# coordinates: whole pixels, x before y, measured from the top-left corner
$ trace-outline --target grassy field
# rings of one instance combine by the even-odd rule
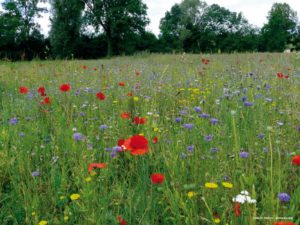
[[[233,54],[229,55],[146,55],[89,61],[64,61],[0,62],[0,224],[79,225],[181,225],[216,224],[243,225],[300,224],[300,57],[294,54]]]

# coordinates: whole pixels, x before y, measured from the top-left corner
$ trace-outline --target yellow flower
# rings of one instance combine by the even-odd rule
[[[32,216],[36,216],[36,212],[34,210],[31,214]]]
[[[74,201],[79,199],[80,197],[80,195],[78,194],[73,194],[69,197],[72,198],[70,199]]]
[[[188,198],[190,198],[190,199],[194,197],[196,194],[196,192],[190,191],[187,193]]]
[[[135,101],[139,101],[139,97],[134,97],[133,100]]]
[[[214,189],[218,188],[218,185],[216,183],[210,182],[206,182],[205,185],[206,188],[210,189]]]
[[[214,218],[214,223],[219,224],[221,221],[219,218]]]
[[[92,176],[96,176],[97,174],[98,173],[94,170],[92,171],[91,171],[90,175]]]
[[[93,179],[90,177],[86,177],[85,180],[87,182],[89,182]]]
[[[223,187],[230,189],[234,188],[233,187],[233,184],[228,182],[222,182]]]
[[[159,127],[158,129],[157,127],[152,130],[155,132],[159,131]]]
[[[64,216],[64,221],[68,221],[69,219],[69,217],[68,216]]]
[[[41,220],[38,225],[47,225],[48,223],[48,221],[42,220]]]

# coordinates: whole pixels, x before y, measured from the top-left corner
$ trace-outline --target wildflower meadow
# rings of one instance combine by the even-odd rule
[[[0,62],[0,225],[64,225],[205,225],[213,224],[236,225],[300,225],[300,56],[294,53],[286,54],[248,53],[250,54],[182,55],[152,55],[142,54],[129,57],[117,57],[110,59],[83,61],[78,60],[60,61]]]

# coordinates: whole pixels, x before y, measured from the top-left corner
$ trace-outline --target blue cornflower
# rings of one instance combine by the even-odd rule
[[[193,152],[194,148],[194,145],[190,145],[192,146],[188,146],[187,149],[189,152]]]
[[[183,127],[189,130],[190,130],[195,126],[192,124],[184,124]]]
[[[212,125],[216,125],[218,123],[218,119],[214,118],[212,118],[211,120],[210,118],[210,122]]]
[[[250,107],[254,105],[253,104],[252,102],[245,101],[244,104],[244,106]]]
[[[9,123],[12,125],[16,125],[18,123],[18,119],[15,117],[11,119],[10,119]]]
[[[290,200],[290,195],[286,193],[279,193],[277,196],[280,201],[283,202],[289,202]]]
[[[202,112],[202,109],[200,107],[196,106],[197,107],[194,107],[195,112],[200,113]]]
[[[100,125],[99,129],[102,130],[104,130],[108,128],[108,126],[104,124],[102,125]]]
[[[206,119],[210,118],[210,115],[205,113],[200,114],[198,116],[202,118]]]
[[[177,117],[176,119],[175,117],[175,122],[179,123],[183,120],[182,119],[181,117]]]
[[[240,153],[240,157],[243,158],[248,158],[249,157],[249,153],[248,152],[244,152],[244,151]]]
[[[83,139],[83,135],[80,133],[74,133],[73,135],[73,139],[77,141],[81,141]]]
[[[204,138],[205,141],[212,141],[213,137],[213,136],[209,134],[210,135],[206,135]]]
[[[30,174],[34,177],[36,177],[40,176],[40,172],[39,171],[35,171]]]

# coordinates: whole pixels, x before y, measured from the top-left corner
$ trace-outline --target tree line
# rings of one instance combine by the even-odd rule
[[[174,52],[206,53],[229,52],[282,52],[285,48],[300,49],[300,25],[298,21],[297,14],[287,3],[274,3],[267,16],[268,22],[261,28],[256,27],[249,23],[242,13],[233,12],[216,4],[208,5],[205,1],[197,0],[184,0],[179,4],[174,4],[170,10],[166,12],[160,23],[160,33],[158,37],[145,29],[150,22],[147,16],[147,5],[141,0],[15,0],[4,0],[0,14],[0,57],[14,60],[38,58],[42,59],[53,58],[80,58],[84,59],[97,58],[114,55],[131,54],[142,51],[167,53]],[[51,28],[48,38],[41,35],[41,28],[35,19],[47,12],[46,8],[40,7],[42,2],[48,2],[51,6],[50,14]]]

